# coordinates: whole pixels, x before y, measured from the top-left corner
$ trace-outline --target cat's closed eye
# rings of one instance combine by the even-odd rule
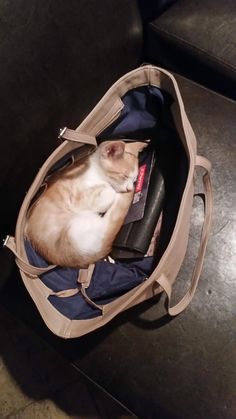
[[[121,176],[121,178],[125,179],[129,179],[130,175],[128,174],[123,173],[119,176]]]

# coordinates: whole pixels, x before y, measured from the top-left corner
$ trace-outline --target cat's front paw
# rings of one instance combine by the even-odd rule
[[[126,192],[130,192],[134,190],[134,184],[135,180],[131,179],[127,179],[124,183],[118,186],[120,187],[117,187],[117,192],[122,192],[120,193]]]
[[[111,207],[114,202],[116,197],[116,193],[114,189],[110,188],[104,188],[100,193],[98,207],[98,212],[102,213],[106,213],[110,207]]]

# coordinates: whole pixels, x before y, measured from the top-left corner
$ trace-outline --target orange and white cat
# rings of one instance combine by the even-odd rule
[[[107,256],[111,250],[112,244],[124,221],[133,198],[134,185],[138,172],[138,153],[148,145],[142,142],[104,141],[97,147],[96,151],[83,161],[79,161],[72,166],[63,170],[50,178],[46,190],[30,210],[25,232],[26,236],[30,241],[35,250],[50,263],[67,267],[85,267]]]

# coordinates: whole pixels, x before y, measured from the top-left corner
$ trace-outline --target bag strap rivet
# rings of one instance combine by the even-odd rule
[[[2,240],[3,244],[3,246],[4,248],[7,244],[10,237],[10,235],[8,235]]]
[[[64,134],[67,129],[67,127],[64,127],[60,129],[59,132],[58,139],[61,139],[62,138]]]

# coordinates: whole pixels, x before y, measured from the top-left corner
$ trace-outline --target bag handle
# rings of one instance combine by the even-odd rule
[[[31,276],[36,276],[41,275],[55,268],[57,266],[55,265],[49,265],[48,267],[42,268],[31,265],[20,257],[16,250],[16,245],[14,237],[10,236],[7,236],[3,243],[3,246],[8,248],[12,251],[15,256],[15,261],[20,270],[30,275]]]
[[[80,131],[73,130],[66,127],[63,128],[61,128],[58,137],[60,139],[68,140],[73,142],[77,142],[82,144],[97,145],[96,137],[82,132]]]
[[[197,287],[202,269],[207,244],[209,236],[211,223],[212,219],[212,209],[213,205],[212,188],[210,176],[211,164],[205,157],[200,156],[196,156],[196,167],[202,167],[206,171],[203,176],[204,194],[204,220],[201,234],[200,243],[199,249],[189,288],[184,296],[177,304],[171,307],[171,301],[172,287],[168,279],[164,274],[159,277],[156,281],[164,290],[166,292],[168,300],[168,312],[171,316],[175,316],[182,312],[189,304],[193,298]]]
[[[22,220],[32,198],[31,194],[31,190],[33,190],[42,183],[42,180],[46,174],[50,162],[51,166],[62,157],[65,155],[65,143],[64,143],[56,149],[46,161],[40,170],[27,194],[23,204],[21,208],[20,214],[18,217],[17,226],[22,224]],[[15,261],[20,270],[34,277],[35,276],[41,275],[55,268],[57,265],[50,265],[44,268],[37,267],[32,265],[25,260],[18,254],[17,249],[15,238],[9,235],[3,241],[3,247],[8,247],[14,254],[16,258]],[[66,140],[73,143],[78,143],[82,145],[86,144],[96,146],[97,144],[95,136],[84,133],[80,131],[74,130],[64,127],[60,131],[58,138]],[[72,147],[76,148],[76,144]]]
[[[171,316],[175,316],[182,312],[189,304],[193,298],[197,287],[202,269],[207,244],[209,236],[212,217],[212,208],[213,204],[211,180],[210,177],[211,164],[204,156],[196,156],[196,167],[200,167],[204,168],[206,172],[203,176],[203,183],[205,191],[204,196],[204,220],[201,234],[199,250],[191,281],[190,287],[184,296],[176,305],[171,307],[170,300],[171,302],[172,287],[167,277],[163,273],[159,278],[155,280],[163,289],[166,293],[168,298],[168,312]],[[30,275],[35,276],[45,273],[55,268],[55,265],[50,265],[45,268],[34,267],[25,261],[17,254],[15,240],[12,236],[8,236],[4,242],[3,245],[9,248],[16,256],[16,262],[19,268]]]

